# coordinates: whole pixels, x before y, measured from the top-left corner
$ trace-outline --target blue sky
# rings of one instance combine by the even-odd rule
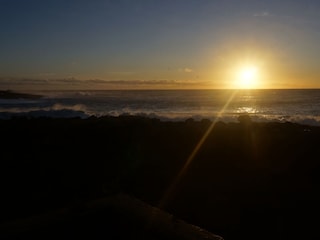
[[[0,46],[0,87],[8,87],[15,84],[29,88],[36,87],[36,80],[47,80],[49,88],[57,86],[57,82],[70,79],[87,82],[81,87],[98,88],[108,88],[108,84],[113,81],[113,88],[121,86],[130,88],[130,84],[160,88],[180,86],[200,88],[223,88],[228,86],[237,65],[248,62],[258,65],[261,70],[261,80],[265,87],[320,87],[320,81],[320,46],[320,2],[313,0],[298,1],[294,0],[275,1],[201,0],[86,0],[27,0],[0,0],[0,27],[1,31]],[[94,80],[90,86],[90,79],[105,80],[105,84],[98,84]],[[67,88],[67,84],[62,85]]]

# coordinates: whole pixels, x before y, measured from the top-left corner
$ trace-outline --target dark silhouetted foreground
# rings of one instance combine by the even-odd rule
[[[222,238],[206,231],[200,228],[186,223],[178,219],[171,215],[134,198],[121,194],[117,194],[71,207],[60,209],[39,215],[6,223],[1,226],[2,235],[4,238],[25,239],[32,239],[36,238],[47,239],[125,239],[160,239],[193,240],[205,239],[212,240],[223,240]]]
[[[89,211],[88,204],[123,193],[129,199],[138,199],[153,206],[159,206],[173,216],[169,225],[157,227],[171,233],[172,239],[188,239],[185,235],[173,230],[177,235],[172,234],[175,219],[180,219],[219,235],[226,239],[318,239],[319,191],[320,128],[287,123],[255,123],[244,117],[239,118],[239,123],[217,123],[187,169],[177,182],[176,177],[199,141],[211,124],[209,120],[198,121],[188,120],[184,122],[162,122],[156,119],[133,117],[104,117],[84,119],[16,119],[0,121],[1,143],[1,224],[3,236],[7,236],[9,227],[18,233],[27,219],[35,219],[31,216],[58,216],[56,222],[50,221],[41,231],[57,229],[54,234],[69,238],[68,234],[74,234],[89,239],[104,230],[107,238],[110,229],[118,229],[109,233],[121,232],[121,236],[141,237],[139,227],[134,226],[142,222],[133,220],[131,212],[122,213],[114,210],[107,205],[106,209]],[[157,235],[145,235],[150,239],[170,239],[169,235],[161,235],[156,229]],[[69,209],[67,214],[58,212],[62,209]],[[55,224],[61,224],[56,229]]]

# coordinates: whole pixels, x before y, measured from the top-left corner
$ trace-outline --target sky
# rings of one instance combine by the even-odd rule
[[[0,89],[168,89],[235,88],[240,72],[251,66],[258,70],[251,87],[264,88],[320,88],[320,0],[183,0],[0,0]]]

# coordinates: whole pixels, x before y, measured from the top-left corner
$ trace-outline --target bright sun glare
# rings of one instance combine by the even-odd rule
[[[238,72],[237,71],[236,82],[236,86],[237,88],[248,89],[257,87],[258,75],[258,68],[255,66],[247,66],[240,68]]]

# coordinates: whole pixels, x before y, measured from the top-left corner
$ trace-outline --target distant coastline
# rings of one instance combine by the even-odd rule
[[[21,93],[16,92],[9,90],[0,90],[0,99],[38,99],[43,97],[40,95],[33,94]]]

